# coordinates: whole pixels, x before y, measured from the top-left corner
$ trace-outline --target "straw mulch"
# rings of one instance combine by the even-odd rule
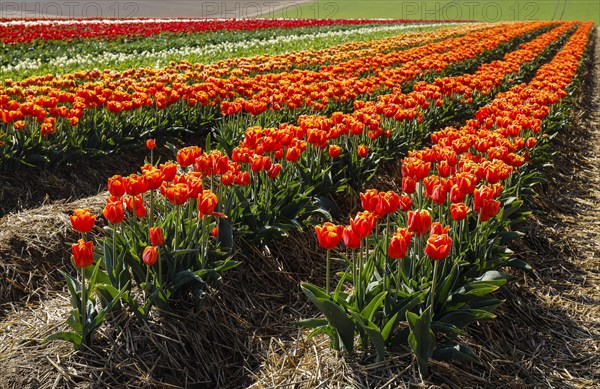
[[[310,232],[294,234],[281,245],[258,248],[241,242],[236,257],[243,264],[224,275],[224,283],[209,290],[202,305],[172,313],[154,312],[150,322],[141,323],[125,312],[115,313],[98,333],[92,350],[75,354],[64,342],[43,343],[43,339],[54,331],[65,328],[64,321],[69,309],[68,296],[51,271],[60,265],[66,268],[64,251],[69,240],[67,216],[76,206],[72,204],[54,205],[47,209],[6,216],[0,224],[0,270],[11,277],[3,278],[0,323],[0,387],[128,387],[323,388],[482,387],[487,388],[600,387],[600,273],[598,258],[600,235],[600,117],[598,52],[596,52],[596,79],[589,82],[583,96],[594,97],[584,101],[572,132],[561,134],[557,140],[558,154],[548,182],[536,200],[535,214],[524,227],[527,237],[513,249],[537,269],[533,274],[517,273],[522,279],[499,294],[506,300],[496,319],[469,327],[471,337],[463,339],[483,361],[483,365],[432,362],[432,375],[421,378],[408,351],[388,354],[385,362],[374,365],[372,356],[361,351],[349,356],[331,351],[325,338],[306,339],[307,333],[290,323],[295,320],[318,315],[299,291],[300,280],[323,285],[322,253]],[[86,206],[101,207],[103,195],[93,200],[83,200]],[[393,184],[394,179],[383,177],[380,182]],[[36,282],[27,280],[28,271]],[[42,264],[54,257],[50,266]]]

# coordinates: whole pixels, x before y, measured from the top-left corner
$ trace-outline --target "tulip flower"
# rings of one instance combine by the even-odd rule
[[[345,226],[343,232],[343,239],[344,243],[348,249],[356,249],[360,248],[361,241],[360,237],[355,234],[352,228],[352,226]]]
[[[125,192],[131,196],[136,196],[145,193],[148,189],[148,184],[145,176],[141,176],[136,174],[131,174],[130,176],[126,177],[124,182],[125,184]]]
[[[335,225],[329,222],[325,222],[322,226],[315,226],[315,229],[320,246],[328,250],[335,248],[340,242],[343,236],[343,226],[339,225]]]
[[[154,246],[148,246],[144,249],[142,257],[143,261],[147,266],[151,266],[155,264],[158,258],[158,251],[156,247]]]
[[[388,249],[388,256],[393,259],[400,259],[405,257],[409,246],[412,235],[410,231],[406,228],[398,228],[392,237]]]
[[[368,147],[365,145],[359,145],[357,151],[357,153],[358,157],[363,158],[367,156],[368,152]]]
[[[456,221],[460,221],[466,218],[466,216],[470,213],[470,209],[466,204],[462,203],[453,203],[450,207],[450,211],[452,219]]]
[[[72,250],[74,261],[75,266],[82,269],[91,265],[92,265],[94,257],[94,243],[91,241],[86,241],[81,239],[77,241],[79,242],[72,245]]]
[[[73,228],[77,231],[81,233],[86,233],[90,232],[94,225],[96,217],[92,215],[89,209],[85,208],[86,209],[76,209],[70,219]]]
[[[201,218],[206,215],[212,215],[218,203],[218,199],[216,195],[210,190],[204,190],[203,193],[198,196],[198,205],[199,217]]]
[[[388,214],[391,214],[396,212],[400,205],[400,196],[396,193],[392,191],[387,191],[389,192],[384,192],[379,194],[379,201],[376,207],[376,212],[379,217],[382,217]]]
[[[452,245],[452,239],[446,234],[433,234],[428,238],[427,243],[425,248],[425,252],[431,259],[436,260],[440,260],[445,258],[449,255]]]
[[[189,188],[187,184],[182,183],[172,184],[167,186],[163,183],[165,187],[165,196],[169,202],[175,205],[183,205],[188,200],[189,192]]]
[[[149,229],[150,241],[152,245],[153,246],[160,246],[164,244],[165,242],[164,233],[161,227],[153,227]]]
[[[336,158],[340,156],[342,150],[340,146],[338,145],[330,145],[328,151],[329,156],[332,158]]]
[[[315,226],[315,230],[320,245],[327,250],[326,265],[326,291],[329,295],[330,281],[330,250],[336,247],[340,242],[343,236],[343,231],[344,227],[340,225],[335,225],[329,222],[325,222],[322,226]]]
[[[364,210],[371,212],[375,212],[379,203],[379,192],[375,189],[369,189],[365,192],[359,194],[361,201],[361,205]]]
[[[431,225],[431,217],[429,211],[425,210],[419,210],[415,211],[408,211],[408,227],[411,232],[415,233],[416,236],[419,237],[426,235],[430,231]]]
[[[123,205],[122,201],[118,200],[119,201],[114,201],[108,202],[104,209],[103,214],[106,220],[113,224],[118,224],[124,220],[124,212]]]
[[[116,175],[108,179],[108,187],[109,193],[113,196],[118,197],[122,197],[125,193],[125,180],[122,176]]]
[[[156,147],[156,143],[155,139],[149,139],[147,140],[146,141],[146,145],[147,149],[151,150],[155,148]]]

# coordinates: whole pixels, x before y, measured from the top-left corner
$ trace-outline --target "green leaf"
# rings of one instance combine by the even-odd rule
[[[346,350],[351,353],[353,351],[354,333],[354,323],[340,306],[327,298],[327,299],[319,297],[312,293],[311,288],[305,286],[309,284],[302,283],[301,287],[306,296],[311,300],[324,315],[331,324],[336,330]]]
[[[382,306],[382,303],[387,293],[385,290],[374,297],[368,305],[364,308],[360,314],[360,316],[364,318],[368,321],[372,321],[374,315],[378,308]]]
[[[409,324],[410,332],[408,339],[409,345],[415,354],[421,374],[426,375],[428,374],[428,361],[432,354],[435,344],[435,337],[430,328],[431,324],[430,307],[420,315],[421,316],[409,311],[406,312],[406,318]]]
[[[73,344],[76,350],[79,349],[82,343],[83,339],[80,335],[74,332],[66,331],[62,332],[58,332],[50,335],[43,340],[46,342],[57,340],[61,340],[69,342]]]
[[[450,361],[454,360],[466,362],[471,362],[476,363],[481,365],[482,363],[478,356],[470,349],[468,347],[461,345],[457,344],[453,346],[442,346],[438,347],[433,351],[432,358],[441,361]]]
[[[233,230],[231,222],[226,218],[218,218],[218,241],[220,242],[221,246],[225,248],[230,254],[233,249]]]
[[[385,354],[385,344],[384,339],[378,327],[373,323],[369,320],[355,312],[349,312],[355,320],[359,325],[365,332],[369,338],[373,343],[375,347],[377,356],[375,361],[379,362],[383,361]]]
[[[517,259],[510,259],[505,265],[516,269],[528,271],[533,271],[533,269],[527,262]]]
[[[442,333],[454,335],[467,335],[467,333],[454,325],[449,323],[445,323],[438,321],[432,321],[431,327],[435,334],[436,333]]]
[[[490,319],[495,317],[495,315],[487,311],[478,309],[459,309],[448,313],[439,319],[440,322],[452,324],[459,328],[463,328],[478,320]]]
[[[320,327],[326,325],[328,325],[328,321],[326,319],[310,318],[312,319],[308,319],[296,321],[292,323],[292,324],[300,326],[307,328],[315,328]]]

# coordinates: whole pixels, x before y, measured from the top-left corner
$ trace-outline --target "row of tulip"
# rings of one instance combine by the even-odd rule
[[[303,283],[304,294],[323,312],[325,318],[301,322],[314,329],[313,334],[328,334],[334,348],[343,347],[351,353],[357,334],[366,350],[369,342],[374,345],[378,360],[384,357],[386,347],[409,346],[414,354],[422,373],[427,374],[429,358],[478,362],[477,356],[465,346],[457,343],[457,335],[466,335],[465,327],[478,320],[493,318],[493,311],[503,302],[490,294],[515,278],[501,270],[505,267],[531,269],[526,263],[511,258],[511,252],[501,246],[508,238],[519,235],[509,227],[526,216],[518,209],[522,202],[518,197],[532,176],[531,171],[537,167],[531,159],[541,158],[550,135],[565,125],[569,116],[563,101],[574,91],[593,23],[581,24],[557,56],[540,68],[528,84],[522,83],[499,95],[459,129],[449,127],[432,134],[432,146],[411,152],[402,162],[402,194],[371,189],[361,193],[362,210],[346,226],[329,223],[315,227],[320,245],[327,250],[327,271],[325,289]],[[340,274],[335,293],[330,293],[329,254],[343,239],[347,254],[339,253],[349,268]]]
[[[9,20],[0,22],[0,38],[6,44],[26,43],[52,40],[69,41],[94,38],[112,40],[121,38],[142,37],[153,35],[169,33],[188,33],[225,30],[246,30],[251,31],[261,29],[309,27],[338,25],[393,24],[413,23],[419,21],[390,19],[268,19],[250,18],[252,19],[112,19],[62,20],[58,19],[24,20]]]
[[[236,265],[231,256],[234,238],[244,237],[258,243],[280,238],[290,231],[310,224],[310,215],[329,216],[315,196],[324,190],[316,184],[326,176],[332,181],[330,170],[325,164],[340,161],[341,170],[351,175],[351,170],[369,155],[374,158],[365,145],[356,152],[350,148],[342,151],[343,142],[327,149],[327,154],[321,153],[307,126],[315,124],[307,121],[279,131],[277,148],[266,149],[267,142],[261,137],[262,152],[258,153],[258,143],[250,155],[237,150],[230,156],[220,151],[190,147],[177,151],[177,164],[168,162],[155,166],[152,155],[140,174],[111,177],[108,184],[110,195],[104,213],[110,236],[102,240],[95,253],[92,243],[84,238],[73,247],[74,263],[83,269],[80,283],[67,276],[74,305],[70,321],[73,331],[60,333],[53,337],[72,341],[76,346],[89,345],[93,331],[102,321],[105,314],[119,304],[125,304],[142,319],[146,318],[154,304],[166,309],[175,298],[191,291],[201,296],[206,282],[219,279],[222,272]],[[84,235],[92,228],[94,216],[85,211],[77,211],[73,219],[73,226]],[[532,50],[540,45],[532,43],[543,38],[547,44],[570,28],[567,24],[545,34],[521,50]],[[522,54],[506,55],[512,62],[518,58],[531,61],[531,56]],[[246,148],[252,146],[252,134],[256,132],[251,129],[244,143]],[[303,153],[302,147],[314,149],[312,158]],[[515,73],[515,68],[497,65],[509,74]],[[331,117],[335,121],[344,116],[339,112]],[[146,144],[151,151],[156,145],[150,141]],[[352,162],[342,161],[340,155],[349,157]],[[360,133],[366,133],[365,125],[360,126]],[[339,137],[352,137],[349,131]]]
[[[2,149],[2,159],[26,163],[29,155],[47,160],[50,153],[59,161],[96,150],[115,148],[138,134],[163,128],[201,126],[211,122],[220,111],[227,115],[235,115],[243,109],[256,116],[271,106],[271,111],[284,110],[276,117],[279,121],[292,114],[297,116],[303,112],[330,107],[335,102],[341,107],[360,94],[376,93],[379,89],[410,81],[424,72],[440,70],[498,46],[524,34],[549,26],[549,23],[524,23],[515,25],[504,25],[415,48],[378,56],[373,59],[359,58],[328,67],[319,71],[295,71],[241,78],[232,77],[228,80],[212,77],[200,82],[205,77],[188,63],[175,64],[171,67],[155,71],[148,69],[133,70],[122,73],[104,72],[106,80],[102,82],[90,82],[78,87],[75,82],[76,77],[62,78],[63,83],[50,77],[41,77],[57,82],[57,86],[32,87],[33,80],[6,88],[0,98],[0,113],[5,129],[0,141],[6,143]],[[381,66],[391,67],[399,64],[403,65],[371,77],[357,78]],[[449,52],[455,44],[469,44],[473,47],[460,53]],[[350,85],[341,72],[356,75]],[[248,102],[242,96],[251,97]]]
[[[196,63],[209,63],[219,59],[255,55],[267,52],[291,52],[303,47],[316,47],[351,41],[384,38],[396,34],[401,31],[409,31],[434,29],[448,24],[429,23],[427,24],[387,24],[314,27],[307,29],[290,28],[276,31],[269,29],[249,32],[242,30],[222,32],[207,32],[192,35],[184,34],[169,36],[153,36],[133,40],[113,41],[84,40],[76,42],[51,41],[38,48],[45,53],[41,57],[38,51],[32,52],[27,45],[12,45],[1,47],[0,71],[5,78],[22,79],[32,75],[60,73],[64,74],[87,70],[91,67],[100,68],[109,67],[114,70],[126,70],[131,68],[154,67],[165,67],[172,61],[179,62],[183,60]]]

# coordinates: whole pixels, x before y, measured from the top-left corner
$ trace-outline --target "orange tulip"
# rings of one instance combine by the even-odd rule
[[[348,249],[356,249],[360,248],[360,237],[355,234],[352,228],[352,226],[345,226],[343,232],[343,240],[345,244]]]
[[[218,199],[216,195],[210,190],[204,190],[202,194],[198,196],[198,205],[199,217],[201,218],[205,215],[211,215],[216,207],[218,203]]]
[[[150,139],[146,140],[146,147],[151,150],[155,148],[156,147],[156,143],[155,139]]]
[[[150,237],[150,241],[152,245],[153,246],[160,246],[164,244],[165,242],[164,233],[161,227],[151,227],[149,233]]]
[[[83,268],[90,266],[93,262],[94,256],[94,243],[91,241],[86,241],[81,239],[77,241],[79,242],[72,245],[72,251],[74,259],[74,263],[76,267]]]
[[[132,196],[136,196],[145,193],[148,189],[148,184],[145,176],[141,176],[136,174],[132,174],[125,178],[125,192]]]
[[[368,211],[360,212],[352,219],[350,219],[350,224],[353,230],[358,237],[362,239],[370,235],[372,231],[375,226],[377,219],[376,215]]]
[[[446,234],[439,234],[441,235],[432,234],[427,241],[427,244],[425,248],[425,252],[431,259],[436,260],[440,260],[448,256],[450,252],[452,245],[452,239]]]
[[[388,256],[393,259],[400,259],[405,257],[409,246],[412,235],[410,231],[406,228],[398,228],[390,241],[390,244],[388,248]]]
[[[465,204],[461,202],[462,203],[455,203],[451,204],[450,209],[451,217],[456,221],[460,221],[466,218],[466,217],[470,212],[471,211],[469,207]]]
[[[173,184],[166,186],[164,183],[163,185],[165,188],[165,196],[169,202],[175,205],[183,205],[188,199],[189,193],[189,189],[187,184],[181,183]]]
[[[144,249],[142,257],[143,261],[147,266],[151,266],[155,264],[158,258],[158,249],[154,246],[148,246]]]
[[[329,222],[325,222],[322,226],[315,226],[315,230],[320,246],[328,250],[335,248],[340,242],[343,236],[343,231],[344,227],[340,225],[335,225]]]
[[[108,188],[109,192],[112,196],[121,197],[125,194],[125,180],[122,176],[116,175],[108,179]]]
[[[76,209],[70,219],[72,226],[75,230],[79,232],[84,233],[90,232],[94,225],[96,217],[92,215],[89,209],[85,208],[86,209]]]
[[[363,158],[367,156],[368,152],[368,147],[365,145],[359,145],[357,151],[357,153],[358,157]]]
[[[408,227],[410,231],[415,233],[416,236],[420,237],[426,235],[430,231],[431,225],[431,217],[429,211],[425,210],[419,210],[415,211],[408,211]]]
[[[375,212],[379,203],[379,192],[375,189],[369,189],[365,192],[359,194],[361,200],[361,204],[363,209],[371,212]]]
[[[124,217],[124,212],[123,205],[122,201],[119,200],[108,202],[104,209],[103,214],[106,220],[113,224],[118,224],[123,221]]]
[[[338,145],[330,145],[328,151],[329,156],[333,158],[336,158],[340,156],[342,148]]]

